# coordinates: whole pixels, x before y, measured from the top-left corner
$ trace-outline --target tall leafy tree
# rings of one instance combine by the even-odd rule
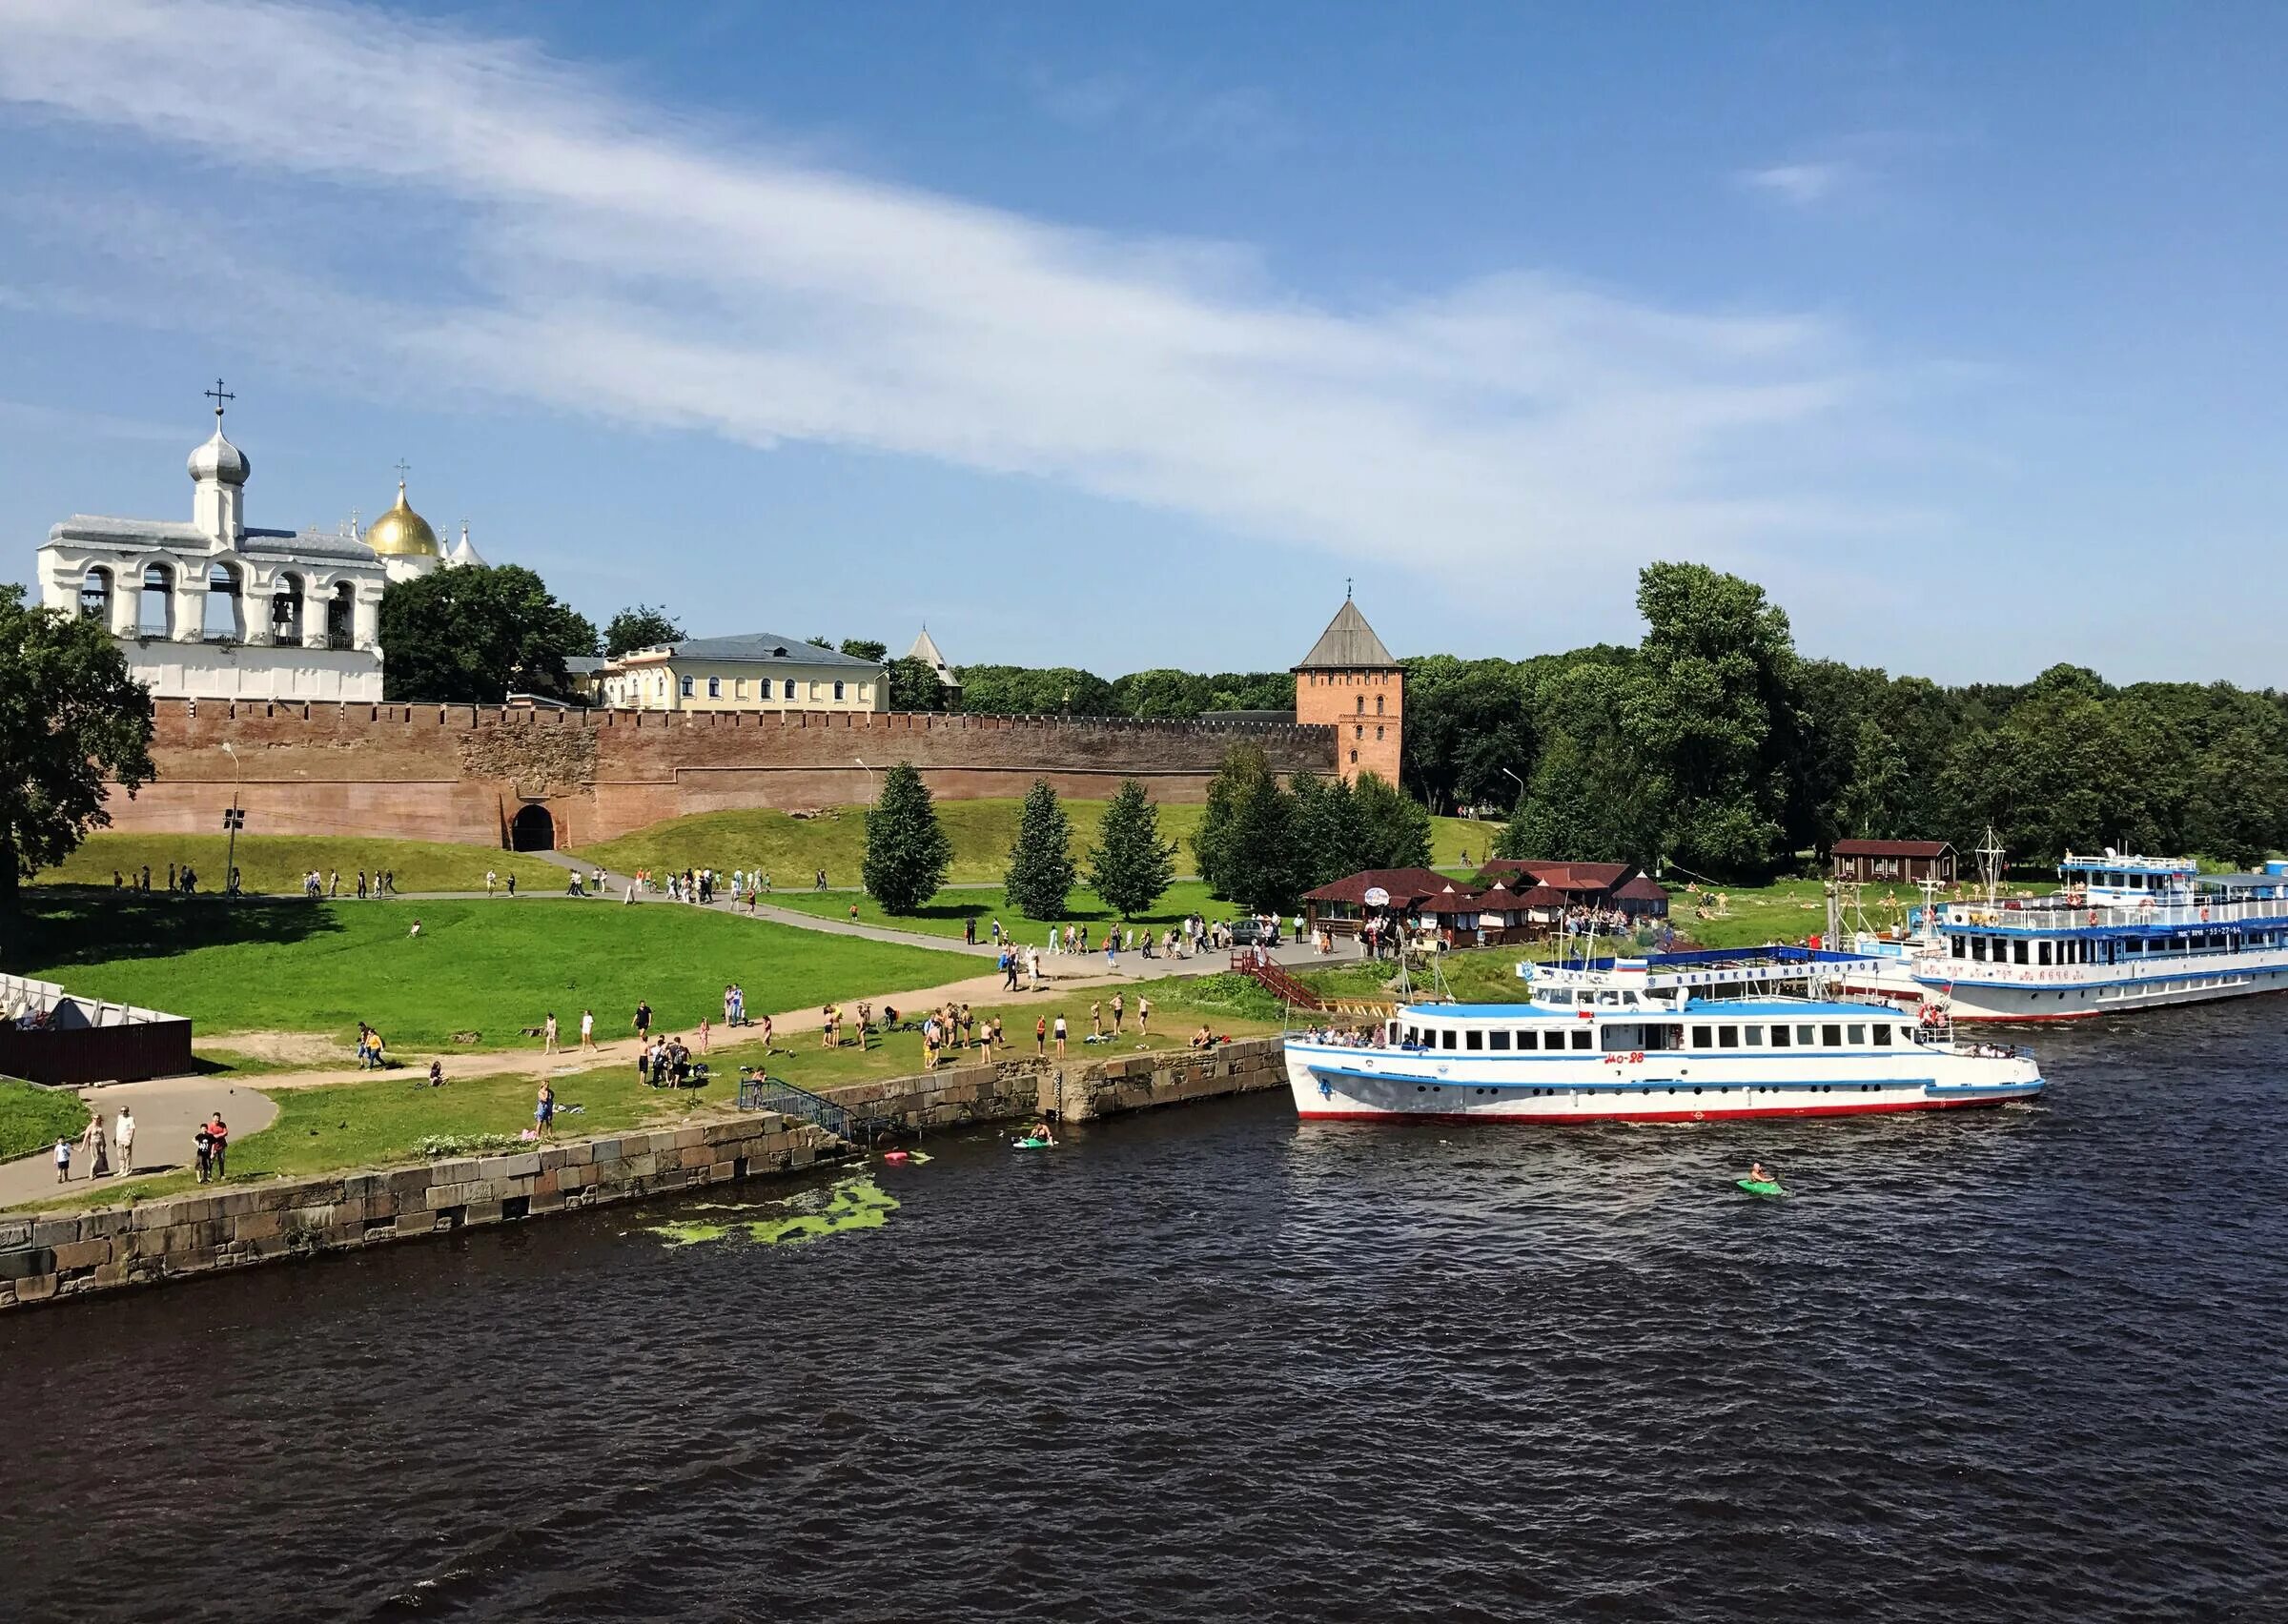
[[[562,696],[568,691],[565,658],[596,655],[600,643],[592,623],[554,597],[539,575],[520,565],[442,569],[421,578],[389,583],[379,606],[379,635],[385,656],[384,693],[392,700],[498,704],[512,691]]]
[[[908,655],[890,662],[888,667],[889,682],[889,708],[896,711],[918,712],[943,711],[949,708],[951,694],[930,662]]]
[[[964,686],[963,710],[970,714],[1033,716],[1108,716],[1121,714],[1111,683],[1090,672],[1074,668],[1035,668],[991,664],[962,666],[958,672]]]
[[[1686,869],[1726,881],[1767,878],[1786,854],[1787,764],[1795,750],[1798,723],[1792,701],[1797,663],[1787,616],[1754,583],[1694,563],[1654,563],[1641,571],[1637,603],[1647,623],[1623,708],[1624,724],[1641,760],[1657,777],[1668,811],[1670,850]]]
[[[1371,861],[1368,832],[1350,785],[1338,778],[1322,778],[1311,773],[1297,773],[1291,776],[1288,788],[1294,803],[1297,884],[1308,890],[1376,864]]]
[[[1088,854],[1090,884],[1125,921],[1152,907],[1174,881],[1175,842],[1160,838],[1156,808],[1138,781],[1125,780],[1106,810],[1095,845]]]
[[[1061,916],[1076,878],[1076,867],[1072,855],[1072,824],[1054,789],[1044,780],[1035,779],[1021,807],[1018,830],[1004,876],[1005,890],[1012,904],[1029,918],[1045,920]]]
[[[841,640],[838,646],[840,653],[875,663],[886,663],[888,660],[888,644],[878,640],[860,639],[846,639]]]
[[[124,655],[99,620],[24,604],[21,586],[0,583],[0,905],[14,905],[23,879],[70,856],[89,832],[112,822],[103,805],[107,780],[132,796],[152,775],[153,707],[148,690],[132,679]]]
[[[1209,788],[1206,806],[1194,844],[1202,876],[1215,896],[1260,909],[1285,911],[1299,892],[1295,828],[1295,800],[1279,783],[1259,745],[1233,745]]]
[[[1390,868],[1429,865],[1432,860],[1432,822],[1427,809],[1371,770],[1358,773],[1349,787],[1349,799],[1356,811],[1362,867]]]
[[[603,638],[603,652],[608,657],[617,658],[633,650],[678,642],[685,637],[684,631],[664,607],[640,603],[621,610],[608,621]]]
[[[909,762],[898,762],[884,773],[879,797],[867,815],[862,881],[868,892],[891,915],[912,915],[942,887],[952,861],[952,848],[937,819],[931,795],[918,771]]]

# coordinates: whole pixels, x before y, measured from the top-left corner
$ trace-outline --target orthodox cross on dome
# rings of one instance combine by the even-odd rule
[[[1354,578],[1346,577],[1346,601],[1353,599]]]
[[[399,476],[399,482],[401,487],[405,484],[410,466],[401,457],[396,465],[396,470]]]
[[[202,393],[205,396],[214,401],[214,413],[219,422],[224,414],[224,402],[235,399],[235,394],[225,390],[223,379],[218,376],[213,389]]]

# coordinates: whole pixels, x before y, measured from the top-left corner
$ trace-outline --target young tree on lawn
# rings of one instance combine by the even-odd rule
[[[149,753],[153,718],[148,690],[132,679],[124,656],[99,620],[23,604],[23,588],[0,583],[0,906],[13,906],[23,878],[70,855],[89,830],[111,823],[103,803],[107,780],[132,794],[153,774]]]
[[[1160,839],[1156,809],[1138,782],[1127,780],[1107,808],[1099,832],[1099,842],[1089,854],[1091,885],[1125,921],[1150,908],[1165,892],[1174,879],[1175,843]]]
[[[939,823],[930,791],[911,763],[899,762],[884,773],[879,798],[867,816],[862,879],[866,889],[890,915],[913,914],[941,888],[951,864],[952,847]]]
[[[1209,789],[1206,809],[1193,845],[1213,895],[1254,907],[1283,911],[1298,893],[1294,799],[1280,786],[1260,746],[1245,744],[1232,746]]]
[[[685,633],[664,607],[640,603],[621,610],[608,622],[604,635],[604,655],[615,659],[633,650],[679,642],[684,639]]]
[[[1075,865],[1071,856],[1072,825],[1054,790],[1043,780],[1035,780],[1023,803],[1017,839],[1011,849],[1004,886],[1011,903],[1030,919],[1044,920],[1056,918],[1064,911],[1066,900],[1075,882]]]

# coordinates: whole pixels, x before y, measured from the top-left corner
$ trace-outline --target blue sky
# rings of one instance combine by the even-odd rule
[[[2258,7],[1547,8],[486,5],[429,8],[0,0],[0,513],[21,579],[47,527],[72,511],[188,517],[182,457],[205,431],[203,388],[228,377],[255,524],[328,523],[386,505],[403,456],[417,507],[499,561],[528,562],[590,614],[664,599],[695,630],[909,638],[925,619],[952,659],[1132,668],[1284,666],[1308,646],[1355,575],[1360,602],[1396,651],[1522,655],[1635,635],[1633,571],[1649,558],[1701,558],[1761,580],[1792,614],[1804,650],[1954,680],[2015,680],[2065,659],[2114,675],[2278,682],[2282,564],[2287,11]]]

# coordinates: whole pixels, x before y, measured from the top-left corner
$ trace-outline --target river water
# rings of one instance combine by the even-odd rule
[[[802,1245],[668,1244],[653,1225],[730,1219],[706,1196],[555,1219],[0,1318],[0,1615],[23,1619],[1110,1619],[2288,1618],[2288,1228],[2279,1166],[2288,1132],[2288,1000],[2269,998],[2040,1038],[2053,1088],[2041,1105],[1942,1119],[1569,1131],[1297,1126],[1283,1097],[1256,1097],[1093,1126],[1052,1153],[1013,1153],[988,1136],[932,1142],[930,1163],[879,1173],[899,1207],[884,1225]],[[1776,1164],[1798,1196],[1752,1203],[1730,1188],[1750,1154]]]

